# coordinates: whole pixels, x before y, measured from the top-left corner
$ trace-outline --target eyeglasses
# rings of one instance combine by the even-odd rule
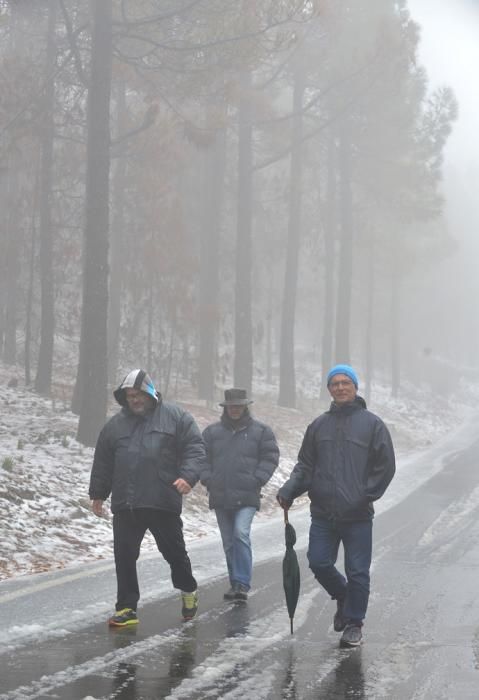
[[[354,383],[350,380],[339,380],[330,383],[329,386],[332,389],[340,388],[341,387],[345,387],[345,388],[350,386]]]

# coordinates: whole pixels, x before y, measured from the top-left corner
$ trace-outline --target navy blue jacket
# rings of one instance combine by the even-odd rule
[[[133,415],[126,406],[108,421],[100,433],[96,446],[90,482],[89,494],[91,499],[106,499],[111,494],[111,512],[132,508],[154,508],[180,514],[182,509],[182,496],[172,484],[178,478],[184,479],[193,487],[199,479],[201,467],[205,457],[204,446],[200,431],[191,415],[176,405],[162,402],[161,398],[154,411],[145,416]]]
[[[222,420],[207,427],[203,433],[206,449],[206,461],[201,472],[201,483],[205,485],[209,492],[209,506],[212,510],[216,508],[235,509],[248,506],[260,508],[261,488],[271,477],[278,465],[279,457],[279,449],[274,435],[270,427],[250,416],[236,431],[227,420]]]
[[[362,397],[356,397],[355,402],[342,406],[332,404],[329,410],[314,420],[307,428],[296,464],[289,479],[278,492],[278,496],[290,502],[307,491],[311,502],[311,515],[341,521],[370,520],[374,514],[373,502],[382,496],[395,473],[395,457],[391,438],[388,430],[380,418],[366,409],[366,405]]]

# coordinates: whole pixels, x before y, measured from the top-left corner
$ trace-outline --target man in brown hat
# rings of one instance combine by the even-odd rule
[[[261,488],[268,482],[278,465],[279,451],[272,429],[251,416],[248,406],[252,403],[244,389],[233,388],[225,390],[225,400],[219,404],[224,408],[220,421],[208,426],[203,433],[206,449],[206,462],[201,474],[201,481],[209,493],[209,505],[215,512],[222,539],[231,587],[224,595],[225,600],[247,600],[251,584],[252,566],[252,551],[250,537],[251,524],[256,511],[260,508]]]

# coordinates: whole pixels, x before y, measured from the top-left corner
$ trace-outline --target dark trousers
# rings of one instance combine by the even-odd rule
[[[174,587],[186,592],[191,592],[197,589],[197,583],[192,574],[191,564],[185,547],[182,521],[180,516],[170,512],[145,508],[129,510],[122,510],[113,515],[114,550],[118,589],[117,594],[116,611],[128,607],[136,610],[138,601],[140,597],[137,573],[136,562],[139,556],[141,543],[147,530],[151,532],[156,542],[159,551],[170,566],[171,570],[171,579]]]
[[[333,599],[344,600],[344,617],[354,623],[361,624],[366,614],[370,589],[370,569],[372,553],[372,521],[336,522],[325,519],[313,517],[311,522],[308,557],[310,567],[318,581]],[[346,578],[335,568],[340,541],[344,549],[344,562]]]

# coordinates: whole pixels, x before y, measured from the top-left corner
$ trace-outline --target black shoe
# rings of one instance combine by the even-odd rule
[[[344,599],[339,599],[336,601],[337,605],[337,609],[333,619],[333,623],[334,631],[339,632],[344,630],[346,626],[346,621],[343,615],[344,603]]]
[[[340,647],[356,647],[361,644],[362,636],[362,631],[360,626],[353,624],[347,624],[341,637],[340,642]]]
[[[247,601],[248,597],[248,588],[242,584],[236,584],[234,588],[235,593],[234,594],[234,600],[239,601]]]
[[[235,599],[236,592],[234,587],[232,585],[229,590],[225,592],[223,596],[224,600],[231,601]]]

